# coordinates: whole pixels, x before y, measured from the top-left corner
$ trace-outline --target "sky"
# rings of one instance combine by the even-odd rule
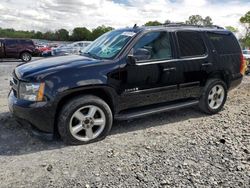
[[[25,30],[39,30],[44,31],[51,30],[53,31],[64,27],[70,31],[75,27],[85,27],[92,29],[100,25],[110,26],[116,28],[132,26],[136,23],[138,25],[142,25],[148,21],[152,21],[156,20],[163,22],[166,20],[170,20],[174,22],[179,22],[187,20],[190,15],[198,14],[204,17],[206,16],[210,16],[216,25],[225,26],[223,27],[230,25],[236,27],[240,27],[239,18],[248,11],[250,11],[250,0],[0,0],[0,27],[5,28],[11,28]]]

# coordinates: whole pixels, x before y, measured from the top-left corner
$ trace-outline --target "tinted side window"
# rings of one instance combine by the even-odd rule
[[[203,40],[198,32],[193,32],[179,31],[181,32],[177,32],[178,41],[180,49],[180,55],[181,57],[198,56],[204,55],[206,52],[206,48],[204,43]]]
[[[32,45],[33,45],[33,41],[31,40],[19,40],[19,43],[23,44]]]
[[[171,59],[172,57],[172,53],[170,39],[169,33],[165,32],[161,32],[157,31],[159,32],[152,32],[148,33],[143,36],[142,36],[134,47],[134,51],[135,51],[140,48],[143,48],[149,50],[151,54],[151,56],[150,60],[165,59]]]
[[[16,45],[17,41],[15,40],[5,40],[5,44],[8,46],[11,46]]]
[[[208,36],[214,47],[217,52],[217,53],[221,54],[225,54],[240,53],[240,48],[236,38],[230,33],[226,34],[218,33],[213,33],[209,32],[208,35]]]

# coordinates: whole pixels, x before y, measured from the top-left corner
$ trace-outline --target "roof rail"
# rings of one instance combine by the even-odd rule
[[[175,23],[171,23],[165,24],[162,26],[169,27],[177,27],[175,26],[184,27],[191,27],[206,28],[211,28],[224,29],[223,27],[215,25],[206,25],[208,26],[198,25],[188,24],[181,22],[177,23],[179,22]]]

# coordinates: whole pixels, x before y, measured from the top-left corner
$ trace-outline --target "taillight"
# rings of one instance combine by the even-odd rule
[[[246,65],[246,60],[244,58],[243,54],[241,54],[240,59],[241,63],[240,64],[240,72],[243,76],[245,74],[247,66]]]

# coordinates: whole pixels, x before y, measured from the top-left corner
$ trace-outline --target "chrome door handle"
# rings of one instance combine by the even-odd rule
[[[202,64],[203,67],[207,67],[212,66],[214,65],[211,63],[206,63]]]
[[[176,67],[173,67],[169,68],[164,68],[163,71],[165,72],[176,71]]]

